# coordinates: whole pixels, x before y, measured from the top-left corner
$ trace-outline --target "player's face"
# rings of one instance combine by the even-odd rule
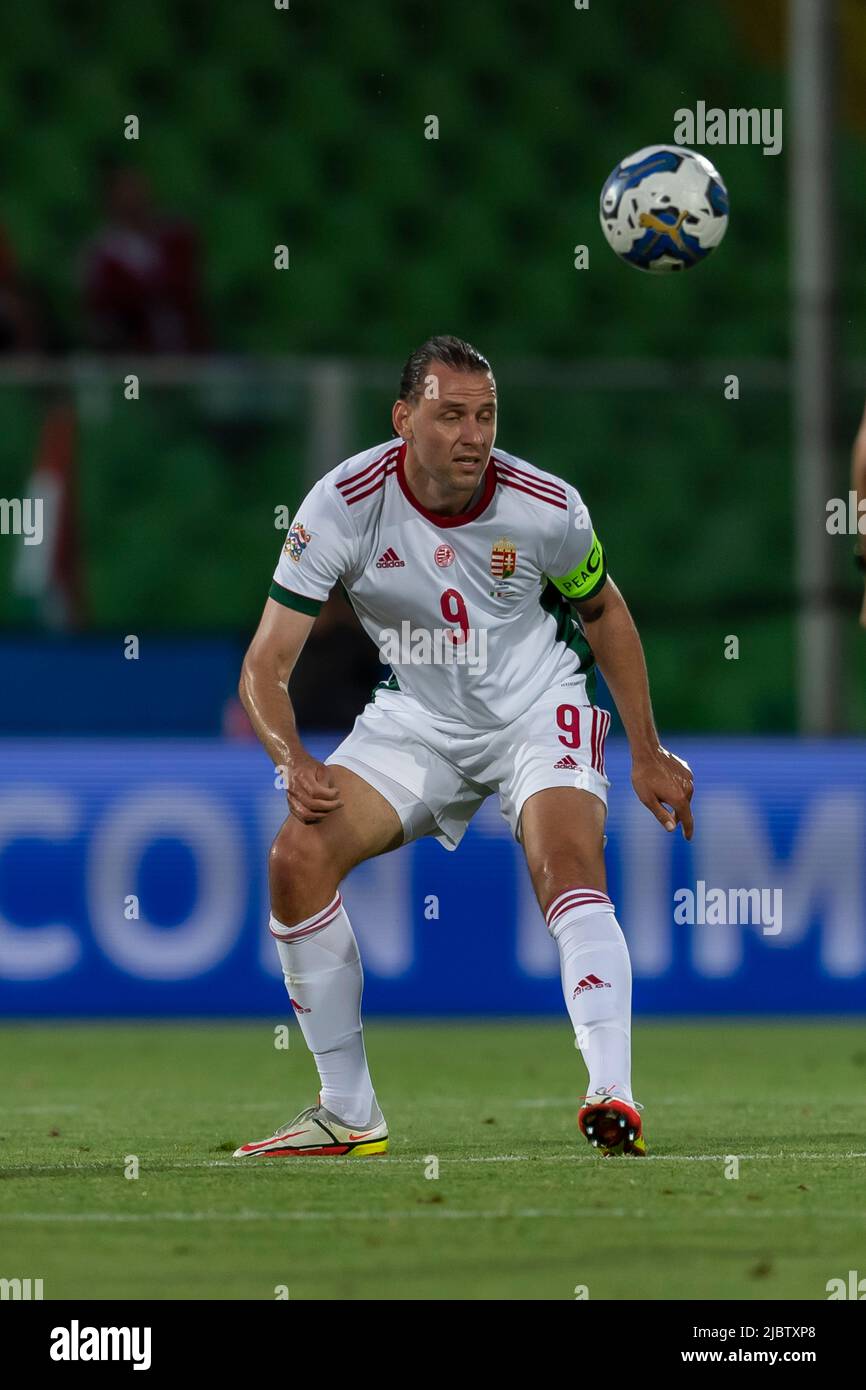
[[[488,463],[496,432],[496,387],[491,373],[459,371],[433,361],[426,375],[427,388],[418,402],[407,410],[400,433],[409,440],[415,462],[441,486],[458,494],[469,496],[475,491]]]

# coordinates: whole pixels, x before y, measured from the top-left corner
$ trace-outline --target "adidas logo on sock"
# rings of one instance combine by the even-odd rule
[[[566,755],[561,760],[554,764],[554,769],[560,769],[577,770],[579,765],[570,755]]]
[[[592,989],[596,989],[606,987],[611,988],[610,983],[601,980],[593,974],[590,974],[586,977],[581,979],[574,989],[572,999],[576,998],[579,994]]]
[[[389,547],[379,558],[376,562],[376,568],[388,568],[405,567],[405,563],[397,554],[393,547]]]

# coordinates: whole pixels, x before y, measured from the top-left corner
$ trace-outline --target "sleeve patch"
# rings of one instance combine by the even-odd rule
[[[579,600],[591,597],[602,585],[606,577],[605,558],[602,545],[593,531],[591,548],[581,564],[564,576],[549,576],[556,588],[569,598]]]
[[[299,562],[304,551],[310,543],[312,537],[300,522],[296,521],[289,531],[284,547],[284,551],[295,563]]]

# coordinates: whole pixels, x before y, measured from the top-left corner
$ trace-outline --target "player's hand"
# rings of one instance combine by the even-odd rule
[[[287,800],[292,813],[305,824],[317,824],[330,812],[343,806],[339,791],[333,781],[329,768],[311,757],[295,758],[288,769]]]
[[[693,820],[690,805],[694,787],[691,769],[683,760],[659,746],[654,750],[633,758],[632,784],[639,799],[656,817],[666,830],[674,832],[676,824],[681,824],[685,839],[690,840],[693,834]]]

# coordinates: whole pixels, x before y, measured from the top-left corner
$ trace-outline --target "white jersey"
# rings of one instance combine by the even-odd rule
[[[499,728],[524,714],[548,689],[565,681],[582,688],[594,659],[568,598],[590,598],[606,581],[604,552],[593,531],[588,510],[573,486],[498,448],[492,452],[477,501],[466,512],[448,516],[430,513],[410,492],[404,469],[406,444],[396,439],[345,460],[316,483],[296,513],[276,569],[269,596],[289,607],[314,616],[340,580],[364,628],[394,673],[387,686],[407,692],[434,715],[473,729]]]

